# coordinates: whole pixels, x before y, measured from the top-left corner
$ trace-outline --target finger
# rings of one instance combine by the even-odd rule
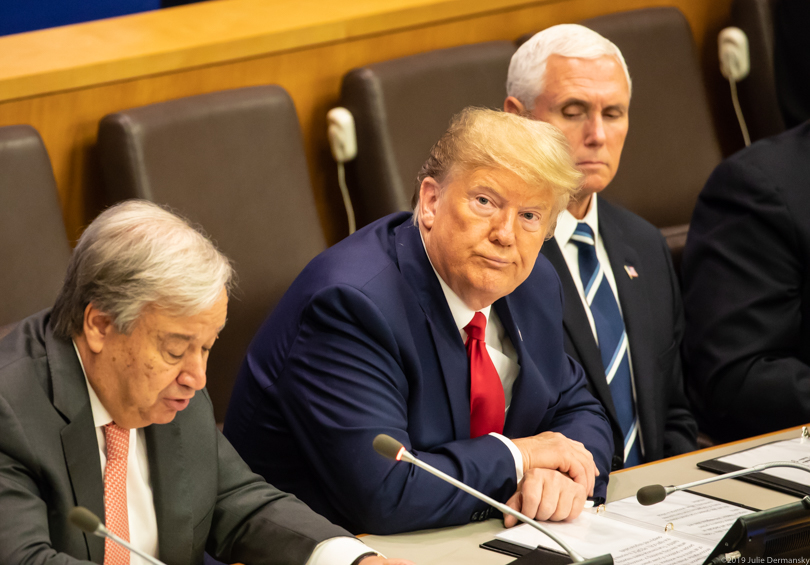
[[[588,492],[592,493],[593,487],[595,483],[595,478],[600,474],[598,469],[594,461],[593,456],[590,452],[586,450],[584,460],[584,464],[591,479],[591,483]]]
[[[362,565],[415,565],[414,563],[408,560],[400,559],[386,559],[382,557],[378,556],[372,556],[364,559],[359,563]]]
[[[585,472],[587,479],[587,483],[585,486],[585,491],[592,497],[595,484],[596,474],[597,470],[595,464],[591,461],[585,461],[583,464]]]
[[[414,563],[408,560],[398,559],[387,559],[380,556],[371,556],[364,559],[359,563],[362,565],[415,565]]]
[[[575,482],[581,485],[587,490],[591,485],[592,477],[589,477],[588,472],[588,468],[583,461],[575,458],[567,459],[565,467],[557,469],[561,472],[566,474]]]
[[[520,511],[521,497],[520,486],[513,496],[506,502],[507,506],[517,511]],[[518,519],[513,516],[506,514],[504,517],[504,526],[508,528],[512,527],[518,523]]]
[[[596,464],[593,460],[593,454],[585,448],[585,446],[578,442],[577,442],[581,448],[576,450],[580,455],[580,461],[585,468],[588,475],[591,480],[591,488],[593,488],[593,484],[596,480],[596,477],[599,476],[599,469],[596,468]]]
[[[561,482],[559,479],[565,478],[554,471],[550,473],[555,473],[558,477],[544,481],[543,486],[542,497],[534,514],[530,514],[538,520],[544,521],[549,519],[556,512],[561,494]]]
[[[521,504],[520,511],[525,515],[531,517],[536,516],[542,500],[545,496],[546,485],[545,478],[545,474],[551,473],[551,471],[535,469],[528,477],[525,477],[521,487]]]
[[[572,520],[576,518],[581,514],[584,509],[588,494],[579,488],[575,494],[572,504],[572,510],[567,520]]]
[[[584,489],[579,485],[567,479],[563,479],[563,483],[558,500],[556,509],[549,518],[550,521],[559,521],[566,520],[572,514],[577,493],[581,492],[584,493]]]
[[[582,457],[572,462],[570,469],[565,473],[573,480],[584,487],[589,494],[592,495],[598,470],[592,460],[592,457],[589,452],[587,457]]]

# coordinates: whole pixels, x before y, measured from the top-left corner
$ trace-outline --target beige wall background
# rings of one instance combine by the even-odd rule
[[[170,99],[238,87],[274,83],[288,90],[296,106],[303,134],[315,199],[327,239],[332,244],[346,235],[347,228],[335,170],[326,139],[326,112],[338,103],[341,78],[349,69],[375,62],[436,49],[498,39],[509,39],[559,23],[572,22],[603,14],[654,6],[676,6],[684,13],[692,28],[722,143],[727,154],[741,146],[725,84],[717,70],[716,35],[728,18],[731,0],[482,0],[341,0],[219,0],[181,7],[0,38],[0,125],[31,124],[40,132],[50,156],[62,204],[68,237],[73,241],[98,211],[97,198],[101,182],[95,147],[98,121],[108,113]]]

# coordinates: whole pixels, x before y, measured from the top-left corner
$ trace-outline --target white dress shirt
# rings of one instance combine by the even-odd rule
[[[554,237],[563,255],[576,287],[581,300],[595,340],[598,346],[598,338],[594,319],[586,299],[578,262],[579,247],[570,239],[579,223],[584,221],[593,231],[597,258],[603,270],[621,313],[622,311],[615,278],[608,255],[599,231],[599,225],[597,201],[597,195],[593,193],[588,210],[582,220],[578,220],[567,210],[563,210],[558,217]],[[633,396],[633,401],[637,411],[637,403],[633,369],[629,343],[627,348]],[[641,441],[641,430],[639,425],[639,441]],[[640,445],[643,455],[643,441]]]
[[[146,448],[144,428],[130,430],[127,470],[127,500],[130,544],[153,557],[158,557],[158,530]],[[306,565],[349,565],[362,554],[374,551],[354,537],[338,537],[325,540],[317,545]],[[103,478],[106,468],[106,441],[103,427],[113,420],[88,381],[82,360],[75,342],[74,347],[81,366],[87,386],[96,433]],[[149,565],[148,562],[131,553],[129,565]],[[272,547],[268,546],[268,551],[273,551]]]
[[[487,318],[485,338],[486,349],[498,374],[504,389],[505,405],[507,415],[511,402],[513,385],[520,371],[517,353],[497,314],[489,305],[479,311]],[[448,286],[435,269],[425,247],[426,255],[440,284],[456,325],[460,333],[462,342],[466,342],[467,335],[463,328],[471,322],[476,312],[468,307],[458,295]],[[509,448],[515,462],[516,474],[516,479],[518,483],[522,480],[524,472],[522,455],[516,445],[503,435],[496,433],[489,433],[499,439]]]
[[[562,252],[581,299],[595,339],[598,345],[598,338],[595,323],[585,295],[583,284],[581,278],[578,260],[579,247],[570,239],[579,223],[584,221],[593,231],[597,258],[601,265],[621,312],[621,305],[617,290],[615,278],[604,244],[598,229],[598,211],[596,203],[597,195],[593,193],[589,208],[583,220],[578,220],[567,210],[563,210],[558,217],[554,236]]]

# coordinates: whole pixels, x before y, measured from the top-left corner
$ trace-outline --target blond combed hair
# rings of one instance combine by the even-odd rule
[[[452,118],[448,129],[432,148],[417,177],[416,189],[412,202],[414,209],[414,224],[419,225],[419,195],[422,182],[425,178],[431,177],[443,188],[453,176],[467,174],[479,168],[490,168],[510,171],[528,184],[551,192],[554,204],[551,211],[552,223],[548,236],[553,233],[557,215],[568,206],[571,198],[578,192],[584,176],[575,166],[567,139],[559,129],[548,123],[526,119],[520,116],[500,111],[482,108],[468,107]]]

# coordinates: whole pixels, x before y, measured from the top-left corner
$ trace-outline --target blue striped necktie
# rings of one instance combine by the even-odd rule
[[[624,456],[625,468],[642,463],[638,433],[639,423],[634,404],[628,352],[628,340],[623,320],[616,299],[596,254],[594,234],[590,226],[581,221],[570,239],[578,248],[578,263],[586,300],[593,316],[606,378],[608,384],[624,438]]]

